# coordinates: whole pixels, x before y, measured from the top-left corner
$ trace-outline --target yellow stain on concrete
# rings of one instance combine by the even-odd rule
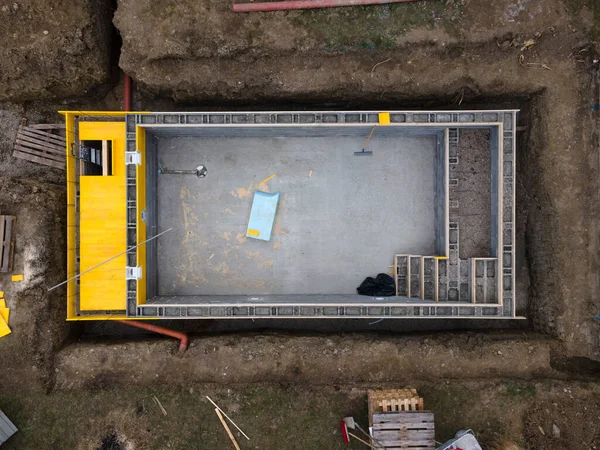
[[[124,155],[126,130],[124,122],[79,122],[79,136],[81,140],[112,140],[113,171],[111,176],[80,176],[80,272],[84,271],[105,261],[126,249],[126,184]],[[81,276],[80,281],[80,309],[85,310],[123,310],[126,306],[126,285],[125,278],[126,254],[121,256]]]
[[[231,193],[233,196],[241,199],[249,197],[252,194],[253,190],[253,185],[251,182],[248,187],[249,188],[237,188],[233,191]]]

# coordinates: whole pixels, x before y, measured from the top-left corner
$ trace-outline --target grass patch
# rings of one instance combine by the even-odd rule
[[[357,416],[347,395],[339,392],[329,392],[325,395],[317,391],[309,392],[277,387],[255,387],[238,390],[170,389],[142,389],[85,391],[58,393],[33,397],[0,396],[0,404],[3,410],[16,424],[20,431],[9,440],[11,448],[44,450],[49,449],[98,450],[107,442],[131,443],[138,450],[155,449],[230,448],[232,444],[205,395],[209,395],[250,437],[250,442],[236,432],[241,448],[317,450],[358,449],[360,445],[343,445],[339,430],[339,421],[345,415],[353,415],[366,426],[367,418]],[[165,417],[154,401],[153,396],[157,397],[167,412]]]
[[[326,48],[337,50],[341,47],[354,47],[380,49],[390,49],[395,47],[397,38],[414,28],[424,26],[429,28],[440,27],[453,34],[458,28],[463,9],[462,2],[456,1],[448,3],[440,0],[433,1],[383,5],[377,6],[356,6],[349,8],[320,9],[291,12],[288,17],[293,24],[306,30],[310,36],[323,43]]]
[[[536,389],[534,385],[530,384],[526,384],[515,382],[505,382],[506,391],[505,395],[512,398],[521,399],[527,400],[533,398],[536,394]]]

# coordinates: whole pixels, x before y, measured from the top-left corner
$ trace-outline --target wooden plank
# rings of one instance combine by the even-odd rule
[[[422,447],[426,449],[434,449],[435,445],[434,441],[426,439],[424,440],[407,440],[395,439],[393,440],[383,440],[382,443],[387,450],[391,449],[395,447],[398,447],[406,449],[407,447],[412,450],[416,447]]]
[[[439,303],[439,260],[438,258],[434,258],[434,300]]]
[[[397,422],[390,422],[388,423],[376,423],[372,425],[373,430],[391,430],[398,429],[399,426],[405,426],[409,429],[430,429],[432,430],[436,428],[434,422],[402,422],[401,424]]]
[[[407,255],[407,285],[406,296],[411,299],[411,255]]]
[[[65,163],[67,159],[58,155],[31,148],[26,146],[22,146],[21,144],[15,144],[14,149],[19,151],[41,157],[58,162]]]
[[[394,258],[394,266],[393,264],[394,269],[394,273],[395,289],[395,295],[398,296],[398,263],[397,265],[398,259],[398,255],[395,255]]]
[[[418,446],[416,447],[409,447],[411,448],[405,447],[385,447],[386,450],[435,450],[435,447],[427,446]]]
[[[230,439],[236,450],[240,450],[240,448],[236,440],[229,427],[225,421],[218,407],[217,409],[216,407],[215,412],[217,415],[228,435]]]
[[[428,411],[416,411],[412,412],[398,412],[393,414],[376,412],[373,415],[373,419],[374,423],[383,423],[403,421],[412,422],[434,422],[434,416],[432,412]]]
[[[30,151],[34,151],[37,153],[43,153],[51,155],[55,158],[59,158],[63,160],[67,160],[66,159],[65,151],[60,152],[58,148],[54,148],[52,149],[47,147],[42,144],[29,142],[28,141],[24,141],[20,139],[15,139],[15,146],[19,146]]]
[[[13,157],[15,152],[18,152],[38,157],[43,158],[43,159],[64,165],[66,163],[66,159],[61,159],[59,156],[50,154],[44,153],[38,150],[32,149],[25,147],[20,146],[22,145],[15,145],[13,152]]]
[[[25,146],[31,147],[60,155],[66,155],[66,149],[65,147],[53,144],[49,144],[27,136],[22,135],[18,135],[15,142],[21,144]]]
[[[15,244],[16,226],[16,218],[14,215],[12,218],[12,226],[11,241],[10,248],[9,265],[9,269],[8,267],[9,272],[12,272],[14,263],[14,248]]]
[[[423,301],[425,299],[424,292],[425,281],[424,276],[424,267],[425,257],[421,255],[420,260],[420,275],[419,273],[420,279],[420,297]]]
[[[108,163],[109,165],[108,158],[108,141],[106,140],[102,140],[102,175],[107,177],[108,173]]]
[[[18,158],[27,160],[31,162],[42,164],[64,170],[65,168],[65,164],[37,156],[15,150],[13,152],[13,156]]]
[[[12,230],[13,222],[11,216],[2,216],[1,220],[5,223],[4,235],[2,243],[2,266],[0,269],[0,271],[4,272],[8,272],[9,268],[10,252],[11,246],[10,246],[12,234]]]
[[[374,430],[373,435],[376,439],[384,441],[385,440],[395,439],[412,440],[425,440],[434,439],[435,430],[431,429],[432,430],[384,430],[386,431],[378,430]]]
[[[45,143],[51,145],[62,147],[66,147],[66,140],[60,140],[52,139],[49,135],[45,136],[39,135],[23,128],[19,129],[17,137],[21,138],[26,137],[38,142]]]
[[[4,272],[3,268],[4,264],[4,246],[5,226],[6,220],[4,218],[8,216],[0,216],[0,272]]]
[[[13,233],[13,220],[12,216],[0,216],[0,220],[2,223],[3,230],[1,235],[2,237],[0,244],[2,244],[2,254],[0,272],[9,272],[12,268],[11,259],[11,245]]]
[[[18,131],[23,134],[39,139],[44,139],[50,142],[54,142],[60,145],[65,145],[66,141],[65,137],[53,134],[42,130],[34,129],[30,128],[26,126],[24,127],[20,127]]]
[[[3,272],[12,272],[13,269],[14,255],[15,235],[16,231],[16,217],[12,216],[4,216],[7,217],[6,222],[8,226],[6,228],[5,244],[4,251],[4,265],[8,259],[8,266],[6,271],[3,270]]]
[[[46,129],[65,129],[65,124],[63,123],[58,123],[54,124],[31,124],[27,125],[28,128],[39,129],[43,130]]]

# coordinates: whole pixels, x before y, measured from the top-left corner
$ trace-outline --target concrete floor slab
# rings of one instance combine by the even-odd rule
[[[191,175],[161,175],[158,179],[158,229],[175,228],[158,240],[158,282],[160,295],[335,294],[356,294],[356,288],[366,277],[389,271],[395,253],[434,255],[434,137],[379,137],[375,135],[369,144],[374,156],[353,156],[353,152],[361,149],[365,137],[348,136],[285,138],[210,138],[192,137],[158,138],[159,163],[165,169],[192,169],[201,164],[208,167],[208,175],[203,180]],[[245,236],[253,195],[257,189],[282,193],[271,242],[258,241]],[[273,174],[277,175],[265,183],[259,183]]]

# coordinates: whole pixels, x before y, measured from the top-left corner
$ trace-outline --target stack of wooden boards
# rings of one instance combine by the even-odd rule
[[[374,443],[380,443],[388,450],[404,449],[419,450],[435,450],[435,435],[434,416],[432,412],[423,410],[423,398],[419,397],[415,389],[390,389],[388,390],[368,390],[368,398],[369,418]],[[374,448],[381,448],[379,444],[374,444]]]
[[[11,331],[8,325],[10,312],[10,308],[7,308],[6,301],[4,298],[4,293],[0,290],[0,338],[1,338],[11,333]]]
[[[16,217],[7,215],[0,215],[0,272],[6,273],[11,271],[12,273],[14,257],[14,243],[15,239]]]
[[[52,132],[58,130],[64,130],[64,124],[35,124],[27,125],[23,122],[19,127],[13,151],[13,156],[22,159],[60,169],[65,169],[66,159],[66,142],[65,137]]]

